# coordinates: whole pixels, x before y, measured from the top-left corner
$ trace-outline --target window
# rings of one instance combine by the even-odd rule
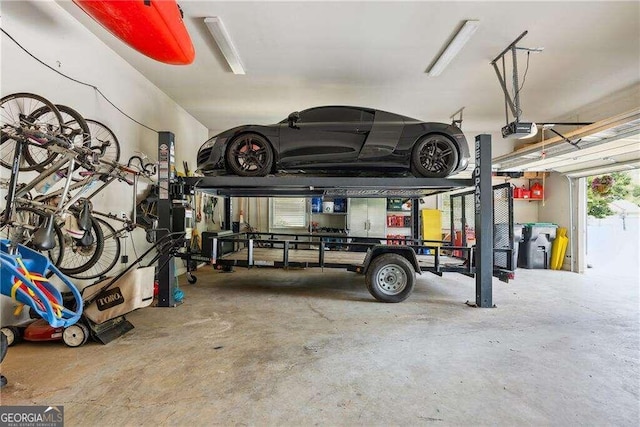
[[[324,122],[328,123],[343,122],[360,122],[362,119],[362,110],[354,108],[344,107],[319,107],[300,112],[300,123],[311,123]],[[373,117],[372,113],[370,122]]]
[[[271,198],[271,228],[303,228],[307,227],[307,203],[306,198]]]

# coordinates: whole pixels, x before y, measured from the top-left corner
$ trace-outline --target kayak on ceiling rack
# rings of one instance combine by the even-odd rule
[[[128,45],[146,56],[161,62],[174,65],[186,65],[194,62],[195,52],[191,39],[182,19],[182,12],[176,2],[171,0],[138,0],[132,1],[110,0],[101,1],[89,0],[73,0],[75,4],[110,32]]]

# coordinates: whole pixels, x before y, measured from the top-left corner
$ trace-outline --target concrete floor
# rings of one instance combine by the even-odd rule
[[[2,404],[64,405],[67,426],[122,425],[411,425],[437,423],[444,425],[633,425],[639,424],[639,309],[638,278],[573,274],[565,272],[517,270],[517,279],[509,284],[494,282],[495,309],[471,309],[463,303],[474,298],[474,281],[461,275],[421,276],[414,294],[402,304],[377,303],[367,293],[362,276],[338,270],[287,271],[258,269],[224,273],[199,271],[197,285],[182,285],[187,301],[177,308],[146,308],[128,316],[137,329],[105,346],[93,342],[75,350],[58,343],[23,343],[11,348],[1,369],[11,383],[1,391]]]

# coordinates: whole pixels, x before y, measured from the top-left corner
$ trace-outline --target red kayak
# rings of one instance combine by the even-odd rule
[[[185,65],[193,62],[195,55],[193,44],[182,19],[182,14],[175,0],[72,0],[76,4],[111,33],[142,54],[161,62],[176,65]]]

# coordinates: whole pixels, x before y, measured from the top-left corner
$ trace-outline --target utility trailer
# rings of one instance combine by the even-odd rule
[[[309,268],[313,267],[346,269],[364,275],[367,287],[372,296],[382,302],[400,302],[406,299],[413,291],[416,273],[428,272],[441,276],[445,272],[457,272],[473,277],[475,273],[474,247],[450,246],[450,242],[404,239],[401,245],[386,244],[386,238],[347,238],[343,235],[321,234],[258,233],[248,232],[219,237],[211,237],[211,254],[202,254],[216,269],[229,271],[236,267]],[[496,267],[493,275],[504,281],[512,277],[513,272],[506,268]],[[340,250],[329,249],[336,238],[344,239]],[[496,248],[497,252],[510,252],[511,248]]]

